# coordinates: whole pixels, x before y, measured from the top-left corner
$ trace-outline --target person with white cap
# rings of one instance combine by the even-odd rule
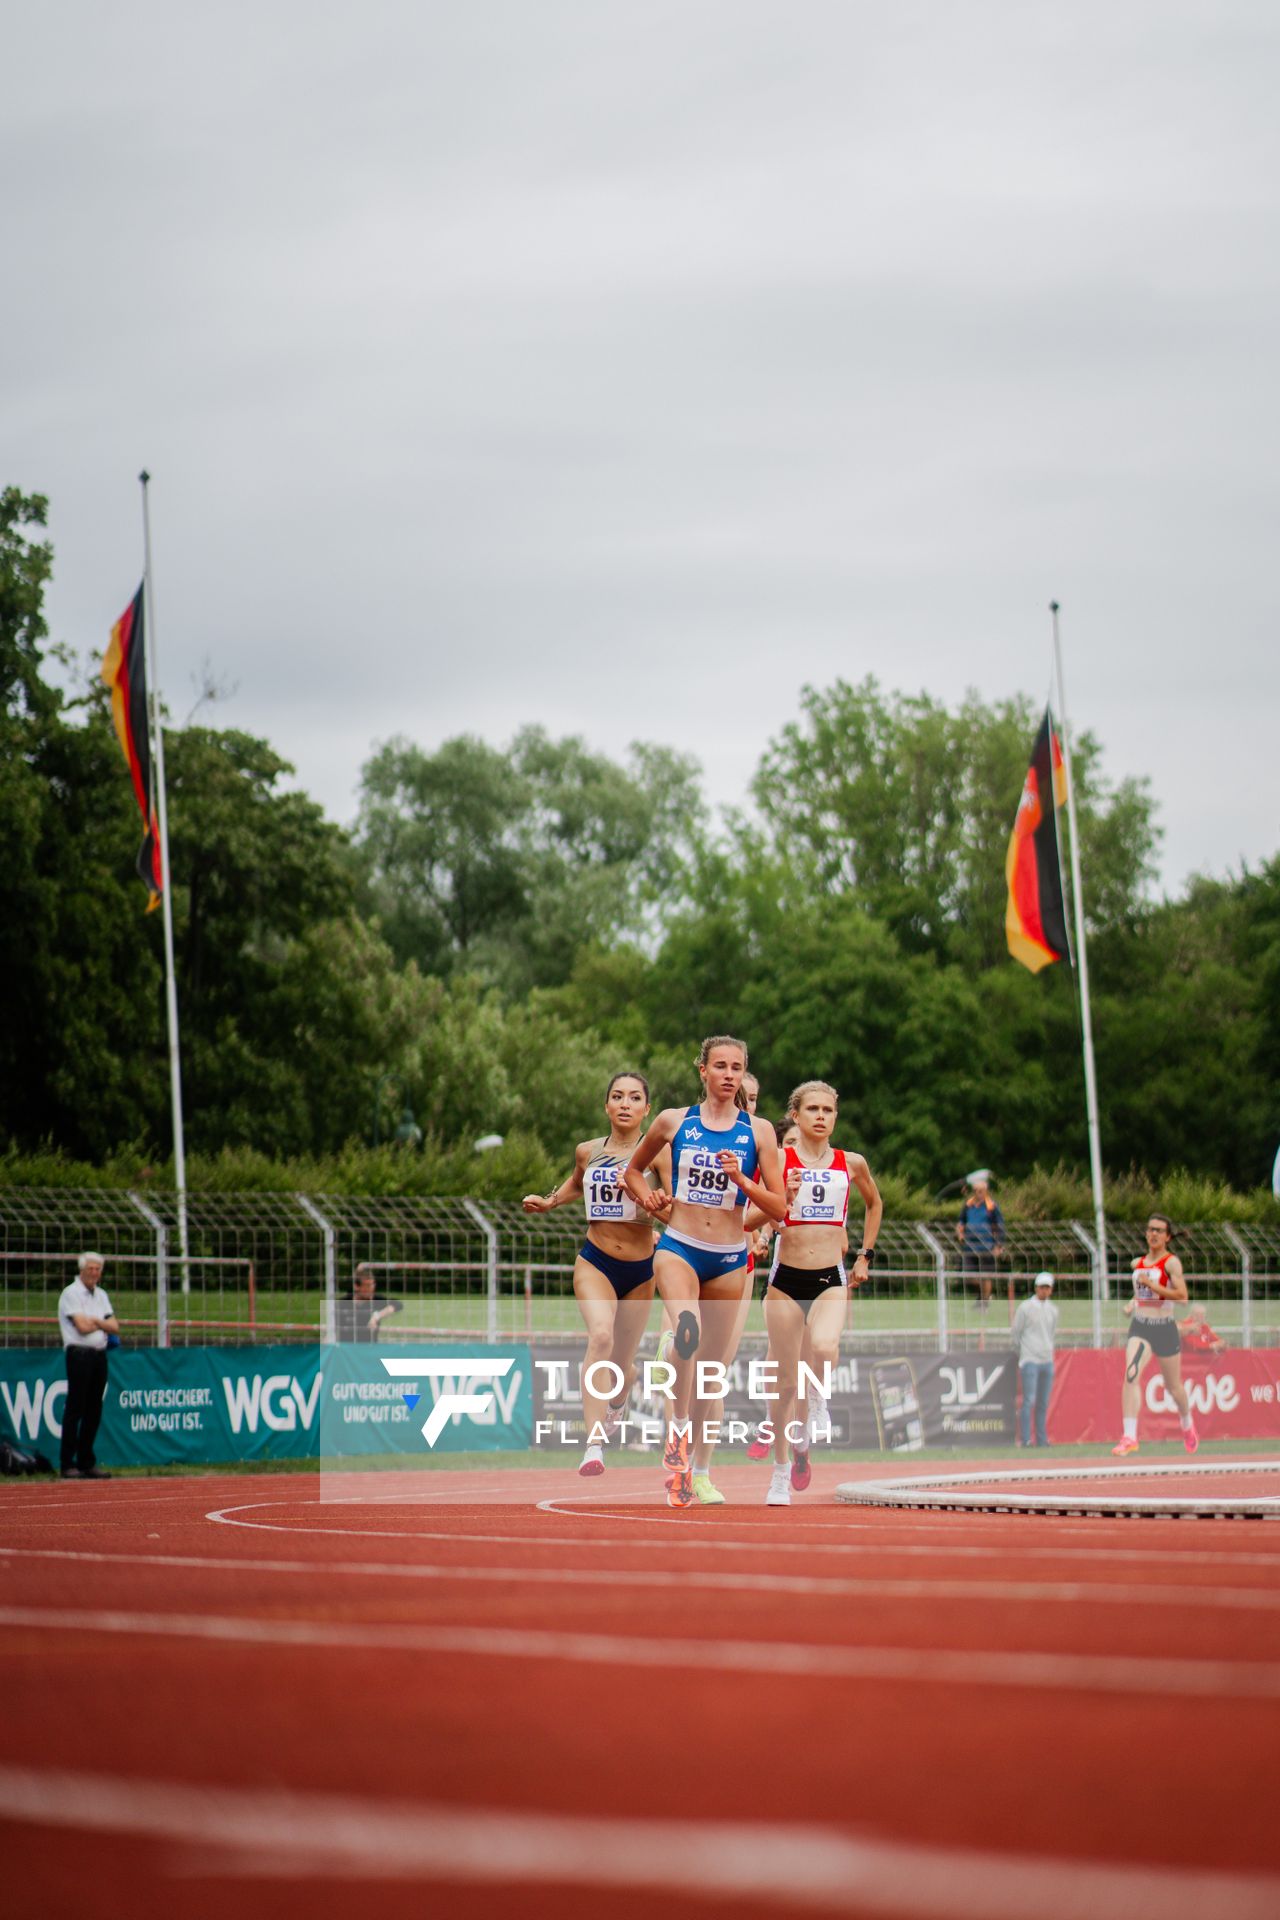
[[[1001,1210],[989,1193],[989,1184],[992,1176],[990,1168],[977,1168],[965,1177],[966,1193],[956,1228],[962,1251],[962,1274],[975,1277],[979,1291],[978,1308],[981,1313],[989,1310],[997,1261],[1003,1252],[1005,1241],[1005,1224]]]
[[[1052,1298],[1055,1284],[1053,1273],[1042,1271],[1035,1276],[1033,1296],[1020,1303],[1014,1318],[1011,1337],[1017,1353],[1021,1386],[1020,1441],[1025,1448],[1031,1445],[1032,1414],[1034,1409],[1036,1446],[1048,1446],[1046,1420],[1053,1379],[1055,1346],[1059,1314]]]
[[[78,1278],[63,1290],[58,1303],[58,1320],[64,1346],[68,1385],[63,1414],[61,1446],[61,1474],[64,1479],[111,1479],[111,1473],[96,1464],[94,1445],[99,1427],[108,1378],[107,1350],[111,1336],[119,1336],[119,1326],[105,1289],[100,1285],[104,1264],[102,1253],[87,1250],[78,1256]]]

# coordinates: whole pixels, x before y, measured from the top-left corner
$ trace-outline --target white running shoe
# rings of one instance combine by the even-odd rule
[[[587,1447],[578,1471],[581,1477],[595,1477],[605,1472],[605,1464],[602,1447],[598,1444]]]
[[[765,1504],[771,1506],[787,1506],[791,1504],[790,1466],[784,1466],[773,1470]]]
[[[825,1436],[829,1421],[828,1400],[815,1388],[810,1395],[810,1409],[807,1422],[807,1434],[811,1445],[818,1436]]]
[[[626,1420],[628,1415],[628,1405],[625,1401],[621,1407],[609,1405],[603,1429],[606,1440],[612,1439]]]

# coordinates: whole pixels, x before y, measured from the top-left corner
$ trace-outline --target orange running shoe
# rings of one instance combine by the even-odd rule
[[[1184,1445],[1189,1454],[1197,1453],[1199,1446],[1199,1440],[1194,1425],[1183,1430]]]
[[[689,1435],[687,1431],[677,1432],[669,1425],[666,1446],[664,1450],[663,1461],[664,1468],[677,1474],[687,1472],[689,1468]]]
[[[696,1503],[692,1487],[692,1473],[687,1470],[675,1473],[667,1492],[667,1505],[673,1508],[690,1508]]]
[[[1113,1456],[1120,1457],[1135,1453],[1139,1450],[1139,1443],[1136,1438],[1132,1439],[1125,1437],[1112,1450]]]

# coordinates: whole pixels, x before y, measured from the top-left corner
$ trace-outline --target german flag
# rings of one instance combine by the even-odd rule
[[[111,629],[110,641],[102,666],[102,680],[111,690],[114,723],[145,825],[144,839],[137,860],[137,872],[150,893],[147,912],[159,905],[164,883],[158,824],[153,799],[153,776],[148,716],[144,636],[144,589],[141,585],[130,605]]]
[[[1035,741],[1008,849],[1006,864],[1007,889],[1006,934],[1009,953],[1034,973],[1059,960],[1070,958],[1055,809],[1066,801],[1066,775],[1059,744],[1047,708]]]

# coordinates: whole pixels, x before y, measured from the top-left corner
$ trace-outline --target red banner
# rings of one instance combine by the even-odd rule
[[[1212,1439],[1280,1437],[1280,1349],[1247,1350],[1225,1348],[1215,1353],[1182,1351],[1182,1375],[1200,1438]],[[1121,1396],[1125,1352],[1119,1347],[1107,1350],[1060,1350],[1057,1355],[1047,1430],[1051,1443],[1100,1443],[1117,1440],[1121,1432]],[[1139,1438],[1178,1439],[1180,1431],[1177,1413],[1164,1385],[1158,1362],[1151,1360],[1142,1376]]]

